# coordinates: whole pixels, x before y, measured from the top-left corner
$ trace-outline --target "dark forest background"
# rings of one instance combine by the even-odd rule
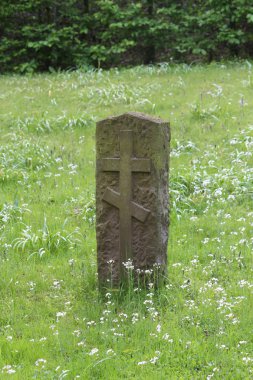
[[[161,0],[128,1],[121,0],[1,0],[0,9],[0,73],[13,71],[22,73],[27,72],[77,68],[90,66],[107,68],[113,66],[144,64],[166,61],[181,62],[207,62],[238,57],[243,58],[249,58],[253,56],[253,0]]]

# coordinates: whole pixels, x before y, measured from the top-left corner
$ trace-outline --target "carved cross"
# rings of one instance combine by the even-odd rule
[[[120,249],[120,256],[121,264],[129,259],[132,259],[132,217],[144,223],[150,212],[149,210],[132,201],[132,172],[150,172],[150,159],[138,158],[132,157],[133,151],[133,138],[131,130],[120,130],[120,158],[108,158],[102,159],[102,171],[114,171],[119,172],[119,193],[108,187],[107,188],[103,196],[103,200],[119,209]]]

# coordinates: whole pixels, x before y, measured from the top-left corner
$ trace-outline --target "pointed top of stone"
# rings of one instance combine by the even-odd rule
[[[107,118],[99,121],[97,124],[103,123],[107,121],[114,121],[124,119],[124,120],[129,119],[136,119],[145,121],[157,124],[167,124],[167,122],[163,120],[159,117],[147,115],[143,113],[139,112],[129,112],[116,116],[110,116]]]

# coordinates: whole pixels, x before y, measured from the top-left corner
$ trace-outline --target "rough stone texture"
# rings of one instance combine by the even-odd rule
[[[167,249],[169,218],[168,199],[168,166],[170,133],[168,123],[160,119],[137,113],[127,113],[116,117],[111,117],[97,123],[96,136],[97,163],[96,174],[96,193],[97,223],[96,228],[97,236],[98,270],[99,282],[101,286],[119,286],[124,279],[127,271],[122,263],[129,259],[133,261],[134,268],[142,271],[153,268],[156,263],[166,273],[167,259]]]

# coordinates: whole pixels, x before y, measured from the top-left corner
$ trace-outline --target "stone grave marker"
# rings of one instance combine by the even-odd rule
[[[122,115],[108,118],[97,123],[96,134],[96,148],[97,154],[96,177],[96,223],[99,287],[120,286],[127,278],[129,266],[138,274],[153,271],[154,267],[159,268],[159,272],[165,273],[167,264],[167,249],[169,218],[168,201],[168,193],[169,149],[170,133],[168,123],[158,118],[151,117],[140,113],[127,113]]]

